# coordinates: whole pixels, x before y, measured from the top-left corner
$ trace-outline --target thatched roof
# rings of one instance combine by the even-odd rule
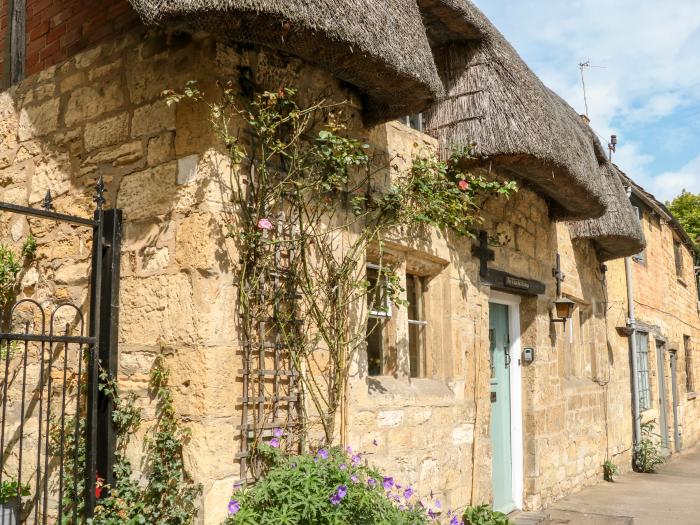
[[[573,239],[589,239],[596,244],[599,259],[603,261],[639,254],[647,244],[634,208],[631,205],[624,188],[622,180],[623,174],[617,167],[606,161],[600,165],[600,173],[606,183],[606,190],[607,211],[601,218],[569,223],[569,229]],[[604,155],[601,147],[599,152]],[[600,147],[599,141],[593,137],[596,141]]]
[[[369,124],[417,112],[425,108],[443,92],[419,10],[414,0],[129,0],[147,24],[175,24],[190,29],[203,29],[228,42],[249,43],[268,46],[295,55],[329,70],[338,78],[358,88],[364,100],[365,122]]]
[[[424,114],[427,131],[436,137],[445,148],[475,144],[473,153],[499,166],[513,171],[551,199],[554,215],[558,218],[587,218],[599,216],[605,211],[606,185],[598,170],[599,163],[586,126],[575,111],[544,85],[522,60],[514,49],[481,12],[468,0],[419,0],[441,78],[446,89],[446,97],[433,106]]]

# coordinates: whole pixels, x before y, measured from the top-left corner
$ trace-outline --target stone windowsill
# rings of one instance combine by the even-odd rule
[[[693,400],[697,398],[698,397],[698,393],[696,392],[688,392],[687,395],[687,399],[689,400]]]

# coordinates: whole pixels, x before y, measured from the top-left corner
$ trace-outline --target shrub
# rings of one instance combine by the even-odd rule
[[[500,512],[492,510],[488,504],[481,505],[467,508],[463,516],[464,525],[509,525],[511,523],[506,515]]]
[[[639,443],[635,445],[634,452],[634,460],[635,468],[638,472],[647,473],[655,472],[658,465],[663,464],[665,460],[661,453],[660,449],[657,443],[657,439],[659,435],[654,433],[655,423],[653,419],[641,425],[642,438]]]
[[[619,472],[618,466],[609,459],[604,462],[602,466],[603,466],[604,480],[610,482],[614,482],[614,476],[618,474]]]
[[[17,480],[11,480],[9,481],[3,481],[0,485],[0,504],[6,504],[10,499],[23,496],[25,497],[30,495],[30,484],[24,484],[20,485]]]
[[[265,475],[254,486],[236,489],[229,503],[229,516],[224,523],[228,525],[346,525],[420,525],[439,522],[434,520],[439,506],[438,500],[427,503],[419,498],[412,487],[399,484],[392,478],[363,463],[361,455],[335,448],[328,449],[322,448],[315,453],[287,456],[280,449],[281,430],[276,430],[276,437],[260,447],[259,453],[267,468]],[[447,516],[447,523],[457,525],[462,522],[451,511]]]

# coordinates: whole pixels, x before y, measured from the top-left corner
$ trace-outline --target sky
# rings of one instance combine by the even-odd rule
[[[612,159],[623,171],[662,201],[670,200],[684,189],[700,194],[700,0],[474,0],[511,43],[534,72],[581,114],[585,109],[579,63],[590,62],[584,72],[591,125],[605,143],[613,133],[618,135],[618,148]]]

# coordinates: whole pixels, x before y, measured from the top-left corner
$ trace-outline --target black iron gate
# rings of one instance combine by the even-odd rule
[[[32,298],[22,299],[4,308],[0,341],[0,483],[4,490],[5,504],[0,498],[0,525],[21,524],[80,523],[92,516],[101,483],[111,484],[115,443],[110,400],[99,388],[101,372],[117,377],[117,340],[121,229],[121,211],[116,209],[104,210],[104,185],[101,178],[95,186],[95,211],[92,219],[64,214],[54,211],[49,191],[40,209],[0,202],[0,210],[55,223],[67,223],[92,230],[92,253],[90,258],[89,311],[86,316],[79,305],[61,301],[38,301]]]

